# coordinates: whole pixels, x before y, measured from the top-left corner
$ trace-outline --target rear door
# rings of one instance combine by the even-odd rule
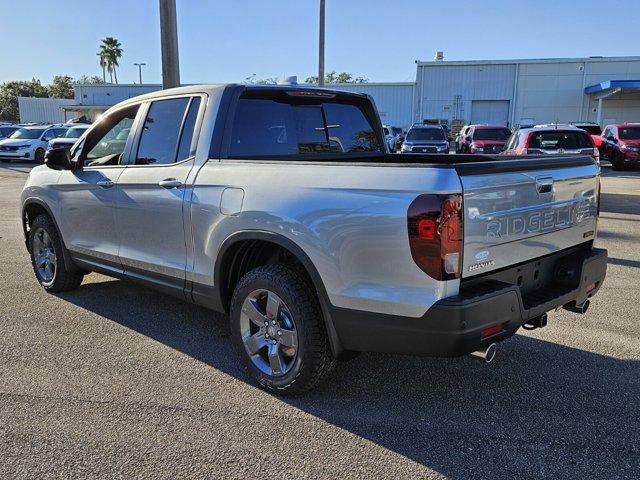
[[[457,165],[463,188],[464,230],[463,278],[510,266],[565,249],[594,239],[596,226],[598,179],[599,169],[591,157],[576,156],[495,161]]]
[[[119,239],[119,257],[127,275],[149,281],[173,291],[183,289],[184,285],[186,261],[186,238],[183,217],[183,202],[185,195],[187,177],[194,163],[199,118],[204,102],[201,96],[183,96],[156,100],[147,104],[131,157],[131,164],[127,166],[117,182],[117,220]]]

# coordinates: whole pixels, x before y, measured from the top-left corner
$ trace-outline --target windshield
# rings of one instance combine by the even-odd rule
[[[67,130],[63,136],[63,138],[79,138],[83,133],[86,129],[87,128],[81,128],[75,127],[77,128],[71,128]]]
[[[640,127],[622,127],[624,128],[619,128],[619,138],[622,139],[640,139]]]
[[[485,140],[506,141],[511,134],[510,130],[506,128],[484,128],[482,129],[476,129],[473,134],[473,140]]]
[[[39,139],[42,134],[43,134],[44,130],[42,129],[34,129],[20,128],[12,134],[9,138],[14,139]]]
[[[398,127],[392,127],[392,130],[395,135],[401,135],[402,133],[402,129]]]
[[[406,137],[406,141],[445,141],[445,137],[444,132],[441,128],[411,128]]]
[[[593,148],[590,138],[585,132],[573,131],[550,131],[546,132],[533,133],[529,143],[529,148],[546,149],[554,150],[558,149],[571,150],[586,148]]]

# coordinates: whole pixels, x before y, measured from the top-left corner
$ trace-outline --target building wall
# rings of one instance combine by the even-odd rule
[[[137,84],[120,84],[118,85],[108,84],[102,85],[78,85],[74,87],[75,100],[77,104],[86,105],[112,106],[120,102],[136,96],[160,90],[163,86],[154,84],[145,84],[141,85]]]
[[[41,122],[46,123],[65,123],[64,113],[62,107],[74,104],[74,100],[66,99],[36,98],[34,97],[19,97],[18,100],[20,123],[26,123],[33,122],[37,123]]]
[[[383,124],[401,127],[409,127],[412,123],[412,100],[414,89],[414,83],[360,83],[356,84],[328,84],[324,87],[371,95],[376,105]]]
[[[583,93],[585,87],[607,80],[640,79],[640,57],[621,57],[617,58],[600,58],[448,62],[418,62],[416,79],[416,100],[414,104],[414,121],[436,118],[448,120],[460,119],[467,123],[471,121],[471,105],[474,100],[509,100],[508,124],[590,121],[596,121],[596,101]],[[604,118],[615,118],[619,121],[638,121],[640,105],[637,95],[614,96],[604,101]]]

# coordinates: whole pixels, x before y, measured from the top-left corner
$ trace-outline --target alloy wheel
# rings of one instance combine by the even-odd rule
[[[242,340],[245,350],[252,362],[259,370],[268,375],[277,377],[282,376],[289,372],[293,366],[298,352],[298,335],[294,319],[289,309],[281,298],[271,291],[264,289],[258,289],[250,293],[244,300],[240,315],[240,325]]]

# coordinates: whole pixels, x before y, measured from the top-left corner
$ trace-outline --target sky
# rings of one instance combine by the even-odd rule
[[[436,50],[444,51],[445,60],[465,60],[639,55],[637,30],[640,23],[640,3],[636,0],[579,0],[494,1],[368,0],[326,0],[326,71],[346,71],[374,82],[415,80],[415,60],[432,60]],[[138,83],[138,71],[133,62],[144,62],[143,83],[161,83],[161,63],[158,0],[92,0],[57,2],[49,0],[0,0],[2,46],[0,50],[0,82],[36,78],[47,84],[55,75],[102,75],[96,54],[102,37],[112,36],[121,41],[124,51],[118,72],[119,83]],[[246,77],[267,78],[297,75],[300,82],[317,71],[318,19],[319,0],[176,0],[181,76],[181,83],[242,82]]]

